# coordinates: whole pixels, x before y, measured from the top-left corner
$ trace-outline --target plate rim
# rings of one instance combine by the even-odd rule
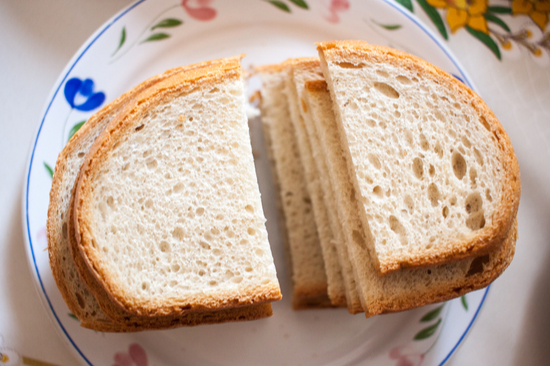
[[[128,5],[102,24],[82,45],[73,55],[58,77],[47,98],[41,114],[41,121],[35,130],[32,148],[29,152],[25,169],[25,176],[22,197],[22,226],[28,265],[34,277],[34,285],[44,308],[47,312],[55,328],[65,343],[69,343],[71,350],[81,357],[81,361],[85,361],[89,366],[94,366],[71,337],[60,320],[45,289],[35,256],[29,222],[29,185],[31,174],[31,170],[39,137],[47,115],[54,100],[67,77],[79,61],[93,44],[112,26],[119,20],[143,2],[155,0],[137,0],[133,3]],[[463,82],[475,92],[478,93],[478,89],[465,69],[445,43],[415,15],[410,12],[395,0],[376,0],[386,3],[406,17],[430,37],[433,42],[439,47],[459,71],[463,77]],[[476,310],[463,333],[438,366],[446,364],[462,343],[476,320],[489,292],[491,285],[488,285],[483,291],[483,296]]]

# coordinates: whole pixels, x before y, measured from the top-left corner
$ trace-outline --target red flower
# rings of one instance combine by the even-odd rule
[[[112,366],[148,366],[148,362],[147,355],[144,349],[139,345],[134,343],[129,346],[128,353],[122,352],[115,354],[114,358],[115,364]]]
[[[197,20],[202,21],[209,21],[214,19],[217,14],[216,10],[208,6],[214,1],[212,0],[182,0],[181,4],[184,9],[188,14],[191,17]],[[190,1],[193,5],[189,5]]]

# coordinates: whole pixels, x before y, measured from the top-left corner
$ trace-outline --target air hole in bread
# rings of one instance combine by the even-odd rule
[[[363,64],[356,64],[358,65],[348,62],[337,62],[335,63],[338,67],[346,69],[358,69],[363,67]]]
[[[196,214],[200,216],[204,214],[205,210],[203,207],[198,207],[196,210]]]
[[[383,95],[389,98],[395,99],[399,98],[399,93],[391,86],[385,83],[375,82],[374,84],[374,88]]]
[[[437,142],[434,148],[434,151],[438,156],[440,158],[444,157],[443,156],[443,150],[439,142]]]
[[[413,135],[411,131],[407,129],[405,129],[404,134],[405,140],[410,147],[413,147],[414,139]]]
[[[380,69],[376,70],[376,73],[381,76],[385,78],[388,78],[389,76],[388,72],[384,70]]]
[[[446,206],[444,206],[442,212],[443,217],[446,218],[447,218],[447,217],[449,213],[449,208]]]
[[[482,207],[483,203],[481,195],[477,192],[474,192],[469,195],[468,196],[465,201],[465,208],[467,213],[469,214],[478,212]]]
[[[438,109],[434,107],[431,108],[435,108],[434,114],[437,119],[442,122],[446,122],[446,118],[444,114]]]
[[[150,169],[155,169],[158,165],[157,159],[151,158],[146,161],[146,166]]]
[[[373,188],[373,195],[374,193],[377,197],[382,198],[383,196],[383,189],[379,186],[378,185]]]
[[[484,116],[480,116],[480,121],[483,126],[490,132],[491,131],[491,127]]]
[[[254,213],[254,209],[252,205],[248,205],[245,207],[246,211],[248,211],[250,213]]]
[[[248,234],[252,236],[255,235],[256,232],[254,228],[250,227],[247,230]]]
[[[471,147],[471,143],[470,142],[466,136],[462,136],[461,141],[462,139],[462,143],[466,148],[470,148]]]
[[[484,163],[482,154],[474,147],[474,153],[476,160],[479,165],[483,166]]]
[[[389,218],[390,229],[397,234],[403,238],[406,234],[406,229],[394,215],[390,215]]]
[[[374,154],[368,154],[368,159],[369,161],[376,169],[380,169],[381,168],[381,164],[379,158]]]
[[[78,155],[79,158],[83,158],[85,155],[85,153],[83,152],[79,152]]]
[[[411,84],[411,80],[405,76],[401,75],[400,75],[396,77],[397,81],[399,81],[401,83],[406,85]]]
[[[485,222],[484,212],[485,211],[481,210],[477,212],[472,214],[467,218],[466,222],[466,226],[472,230],[473,231],[475,231],[481,229],[485,226],[486,220]]]
[[[145,207],[148,208],[152,208],[153,206],[153,200],[151,199],[147,199],[145,203]]]
[[[149,288],[149,284],[147,282],[143,282],[141,286],[142,290],[144,290],[144,291],[148,289]]]
[[[262,256],[264,255],[264,251],[261,249],[259,248],[255,250],[256,255],[261,257]]]
[[[173,190],[175,193],[179,193],[179,192],[183,191],[184,187],[185,187],[183,183],[182,182],[178,182],[173,188]]]
[[[179,272],[179,271],[181,268],[181,266],[177,263],[172,263],[171,266],[171,271],[175,273]]]
[[[454,151],[452,154],[452,166],[454,174],[461,181],[466,173],[467,167],[466,162],[464,158],[458,151]]]
[[[423,160],[417,157],[413,161],[412,168],[414,175],[417,179],[422,179],[423,177]]]
[[[161,241],[159,245],[159,249],[164,253],[170,252],[171,248],[169,243],[166,241]]]
[[[429,169],[429,174],[432,178],[435,174],[435,168],[434,166],[430,164]]]
[[[414,201],[410,195],[405,195],[404,199],[404,203],[407,211],[412,215],[414,212]]]
[[[135,130],[136,131],[138,131],[142,130],[145,126],[146,125],[142,124],[141,125],[136,127]]]
[[[477,257],[471,262],[471,263],[468,271],[466,275],[466,277],[470,277],[471,276],[480,273],[484,270],[484,265],[488,263],[490,258],[489,255],[485,255]]]
[[[441,195],[439,191],[438,187],[435,183],[431,183],[428,187],[428,198],[430,201],[432,206],[434,207],[438,205],[440,200],[441,200]]]

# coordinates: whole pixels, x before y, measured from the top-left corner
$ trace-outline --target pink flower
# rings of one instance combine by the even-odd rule
[[[134,343],[129,346],[128,353],[121,352],[115,354],[114,359],[115,364],[112,366],[148,366],[148,361],[146,353],[144,349],[139,345]]]
[[[333,23],[337,23],[340,21],[338,12],[339,13],[346,11],[349,9],[349,4],[348,0],[331,0],[330,4],[328,7],[329,14],[325,15],[325,19],[330,22]]]
[[[401,347],[396,347],[391,350],[390,349],[389,358],[397,361],[396,366],[420,366],[424,359],[424,354],[413,353],[403,354],[401,352]]]
[[[182,0],[181,4],[184,9],[188,14],[191,17],[197,20],[202,21],[209,21],[214,19],[217,14],[216,10],[208,6],[214,1],[212,0]],[[189,5],[190,1],[194,5]]]

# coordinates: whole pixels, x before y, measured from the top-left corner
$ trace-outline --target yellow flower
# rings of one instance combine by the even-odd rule
[[[447,9],[447,21],[450,28],[453,33],[457,30],[467,25],[474,29],[482,32],[488,34],[488,29],[487,22],[483,15],[486,12],[488,4],[488,0],[427,0],[430,5],[439,8]]]
[[[550,10],[550,0],[513,0],[512,5],[512,10],[513,14],[525,14],[531,17],[531,18],[543,31],[548,23]]]

